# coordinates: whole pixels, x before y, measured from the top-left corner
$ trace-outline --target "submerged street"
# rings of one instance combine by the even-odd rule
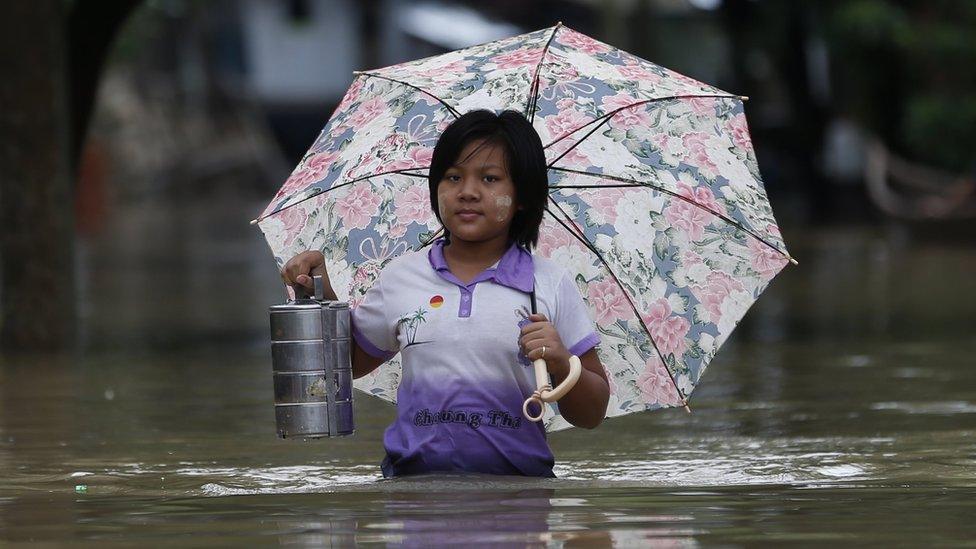
[[[609,420],[592,432],[576,429],[551,435],[558,479],[439,476],[381,480],[382,431],[394,416],[391,405],[357,392],[355,436],[305,442],[275,438],[267,307],[285,300],[272,259],[258,231],[247,223],[260,207],[260,199],[220,194],[192,204],[173,199],[127,203],[117,210],[100,236],[78,242],[83,350],[66,356],[4,356],[0,376],[0,528],[8,542],[114,541],[183,544],[263,544],[383,543],[421,546],[462,543],[602,545],[632,546],[655,541],[676,545],[856,541],[908,545],[959,544],[973,539],[976,484],[976,377],[971,320],[976,314],[975,250],[965,242],[930,230],[923,234],[903,226],[814,228],[784,235],[800,265],[786,268],[752,309],[714,361],[691,400],[692,415],[674,408]]]

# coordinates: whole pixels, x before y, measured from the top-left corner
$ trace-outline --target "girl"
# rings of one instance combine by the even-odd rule
[[[456,471],[552,477],[553,456],[546,440],[544,426],[522,418],[522,403],[536,389],[530,360],[544,358],[555,387],[569,372],[569,356],[578,355],[584,368],[576,386],[557,403],[562,416],[575,426],[594,428],[604,419],[610,388],[595,348],[599,340],[576,285],[565,270],[546,259],[532,256],[528,251],[537,241],[549,190],[542,142],[530,123],[518,112],[477,110],[463,115],[446,128],[435,147],[428,176],[432,209],[446,233],[427,250],[407,253],[389,262],[353,314],[353,373],[356,378],[366,375],[398,352],[402,354],[403,375],[398,390],[397,417],[384,436],[386,456],[381,466],[384,476]],[[281,271],[284,283],[312,288],[311,275],[322,274],[328,299],[337,299],[328,281],[322,252],[306,251],[289,260]]]

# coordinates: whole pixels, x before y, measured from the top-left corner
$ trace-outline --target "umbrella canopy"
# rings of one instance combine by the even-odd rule
[[[359,73],[324,130],[258,220],[279,265],[307,248],[323,250],[337,296],[357,305],[389,259],[430,243],[441,228],[430,208],[426,177],[434,146],[442,130],[461,113],[480,108],[523,111],[543,139],[549,168],[550,197],[535,253],[552,259],[572,272],[602,336],[598,353],[609,374],[611,396],[607,416],[685,404],[709,363],[739,321],[775,275],[790,261],[762,184],[740,98],[611,47],[559,24],[554,27],[405,64]],[[361,390],[394,402],[401,370],[397,358],[355,384]],[[550,431],[569,427],[553,403],[544,418]]]

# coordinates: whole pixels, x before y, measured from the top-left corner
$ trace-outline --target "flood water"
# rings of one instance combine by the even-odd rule
[[[484,544],[499,546],[676,546],[816,544],[928,546],[976,544],[976,342],[976,250],[972,239],[897,226],[790,230],[790,219],[779,219],[798,266],[787,268],[772,284],[712,364],[691,400],[692,414],[673,409],[609,420],[593,432],[576,429],[552,435],[557,480],[453,475],[381,480],[382,432],[395,410],[388,404],[357,393],[357,433],[349,438],[303,442],[275,438],[266,307],[284,300],[273,262],[257,230],[246,223],[263,204],[229,196],[209,199],[209,207],[164,202],[120,208],[101,236],[78,243],[83,350],[65,356],[0,357],[0,545],[22,542],[143,545],[348,545],[353,543],[401,546]]]

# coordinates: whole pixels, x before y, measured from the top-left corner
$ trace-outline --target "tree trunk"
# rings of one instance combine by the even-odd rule
[[[65,3],[61,0],[0,2],[0,49],[5,69],[4,81],[0,86],[0,243],[0,349],[33,351],[65,349],[73,344],[75,329],[72,192],[69,143],[70,133],[67,99],[65,48]]]

